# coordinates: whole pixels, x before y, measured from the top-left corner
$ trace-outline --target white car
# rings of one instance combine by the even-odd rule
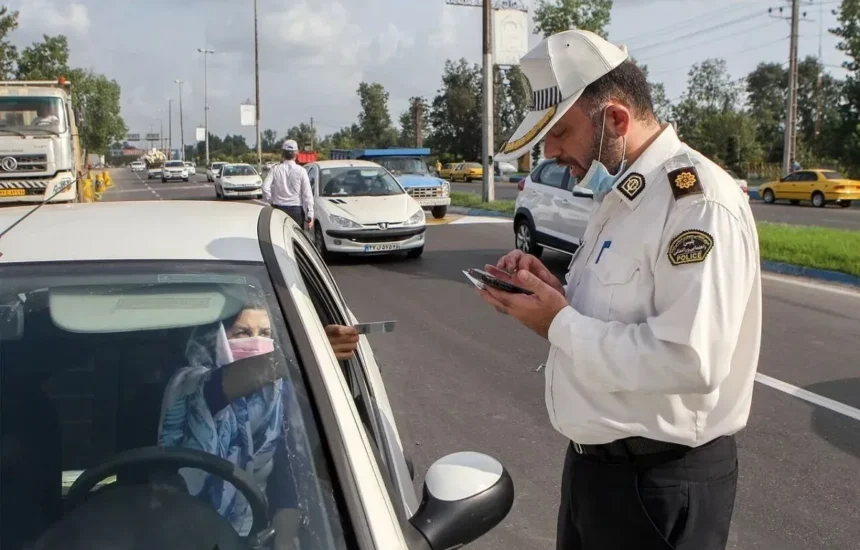
[[[186,164],[180,160],[172,160],[170,161],[166,161],[162,169],[161,180],[163,183],[169,181],[176,180],[189,181],[189,173]]]
[[[2,548],[126,548],[131,533],[148,548],[256,548],[361,549],[396,550],[457,548],[481,537],[501,522],[512,507],[515,492],[510,475],[497,460],[476,452],[454,453],[434,462],[424,477],[423,498],[419,499],[379,368],[366,337],[362,336],[354,359],[338,362],[323,325],[357,323],[314,246],[284,213],[267,206],[207,202],[151,201],[48,205],[22,228],[5,234],[0,262],[0,367],[2,374],[3,435],[17,444],[2,465],[16,474],[3,480],[3,497],[16,505],[3,511]],[[251,512],[229,522],[231,501],[212,496],[229,484],[245,497]],[[0,232],[30,212],[29,206],[0,209]],[[56,240],[57,226],[104,236],[100,239]],[[243,434],[253,438],[255,455],[243,453]],[[210,406],[224,413],[216,436]],[[220,371],[224,386],[206,386],[212,375]],[[226,391],[246,392],[228,403]],[[252,423],[246,411],[263,415]],[[247,428],[232,428],[231,418]]]
[[[225,162],[213,162],[207,170],[207,182],[214,182],[217,175],[221,168],[227,164],[229,164]]]
[[[147,170],[147,179],[155,179],[161,177],[163,168],[160,166],[152,167]]]
[[[216,197],[220,199],[235,198],[262,198],[262,181],[261,177],[253,166],[246,164],[225,164],[215,176],[215,189]]]
[[[196,166],[194,163],[190,162],[185,162],[185,165],[188,171],[189,176],[190,175],[196,175]]]
[[[423,208],[384,167],[372,162],[357,160],[333,160],[313,163],[306,166],[314,194],[315,225],[313,229],[314,242],[324,258],[337,254],[387,254],[405,252],[409,258],[418,258],[423,254],[425,241],[426,220]]]
[[[142,161],[135,161],[131,163],[130,168],[132,172],[141,172],[146,171],[146,164]]]
[[[579,246],[594,205],[593,192],[576,186],[568,168],[558,164],[553,160],[544,160],[533,170],[531,174],[518,184],[518,193],[515,206],[514,227],[516,249],[538,256],[546,248],[572,255]]]

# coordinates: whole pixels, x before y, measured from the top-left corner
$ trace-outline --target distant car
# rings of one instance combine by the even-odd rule
[[[185,162],[185,165],[188,170],[188,174],[191,175],[196,175],[196,166],[194,163],[190,162]]]
[[[444,165],[441,171],[439,172],[438,177],[443,179],[450,180],[452,176],[452,173],[459,163],[449,163]]]
[[[467,182],[479,180],[483,179],[483,167],[480,163],[468,162],[466,163],[461,163],[455,167],[451,174],[451,182],[460,181]]]
[[[227,164],[222,166],[215,178],[215,189],[216,197],[220,199],[235,198],[262,198],[262,179],[260,175],[253,166],[246,164]]]
[[[514,502],[514,484],[501,462],[480,452],[457,452],[438,459],[424,472],[422,492],[416,493],[410,449],[405,450],[381,372],[367,337],[361,335],[354,358],[339,362],[321,324],[357,324],[333,276],[308,238],[285,213],[270,207],[198,201],[117,202],[46,206],[45,220],[4,233],[0,270],[0,371],[2,377],[3,481],[3,521],[0,539],[3,550],[132,548],[132,536],[145,537],[147,550],[281,548],[273,542],[290,539],[286,547],[303,549],[428,550],[459,548],[487,534],[506,517]],[[224,402],[215,433],[199,433],[216,422],[208,411],[209,395],[194,395],[195,382],[224,371],[244,396],[235,408]],[[235,488],[222,494],[247,501],[250,514],[237,522],[221,509],[221,484]],[[57,228],[73,227],[88,236],[121,226],[127,233],[92,239],[57,239]],[[31,206],[0,209],[0,231],[5,231],[31,211]],[[277,512],[288,512],[284,523]]]
[[[748,182],[744,179],[740,178],[734,171],[730,170],[726,170],[729,175],[733,178],[747,198],[749,200]]]
[[[140,161],[135,161],[131,163],[130,168],[132,172],[142,172],[146,171],[146,165],[144,162]]]
[[[228,163],[224,162],[213,162],[207,170],[207,182],[214,182],[217,174],[220,169]]]
[[[166,161],[162,169],[161,180],[163,183],[168,181],[175,180],[189,181],[189,174],[187,166],[183,161],[177,160]]]
[[[162,168],[163,167],[160,166],[156,167],[152,167],[147,170],[147,179],[153,179],[160,178],[162,175]]]
[[[853,200],[860,200],[860,181],[848,179],[837,171],[816,169],[798,171],[784,177],[778,181],[765,183],[759,187],[758,192],[764,202],[771,205],[778,200],[787,200],[792,204],[798,204],[802,201],[810,201],[816,207],[824,207],[830,202],[834,202],[841,207],[845,208],[850,207]]]
[[[516,173],[518,169],[514,165],[508,162],[497,162],[495,166],[496,175],[502,175]]]
[[[527,177],[518,184],[518,193],[515,205],[514,228],[516,249],[539,257],[545,248],[572,255],[580,246],[594,203],[592,191],[575,186],[576,180],[571,176],[568,168],[558,164],[553,160],[544,160]]]
[[[373,255],[405,252],[409,258],[418,258],[423,254],[425,241],[426,220],[423,208],[384,167],[372,162],[359,160],[331,160],[309,164],[307,168],[314,194],[315,225],[313,229],[314,243],[325,258],[340,253],[346,254]]]

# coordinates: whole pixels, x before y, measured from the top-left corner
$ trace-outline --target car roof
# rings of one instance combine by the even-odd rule
[[[322,169],[329,168],[352,167],[365,167],[382,168],[378,163],[362,160],[355,160],[345,159],[343,160],[330,160],[320,161],[313,163],[317,165]]]
[[[263,207],[257,204],[204,201],[128,201],[44,206],[0,239],[0,263],[118,260],[206,260],[263,262],[257,232],[258,220]],[[0,209],[0,233],[33,208],[28,206]]]

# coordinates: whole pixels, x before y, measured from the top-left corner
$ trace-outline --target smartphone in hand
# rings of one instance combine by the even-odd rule
[[[486,285],[501,291],[518,294],[532,295],[534,292],[508,282],[502,281],[488,273],[482,270],[472,268],[462,271],[472,282],[476,287],[483,290]]]

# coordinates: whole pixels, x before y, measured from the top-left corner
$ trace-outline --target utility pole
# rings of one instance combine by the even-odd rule
[[[168,97],[168,101],[169,109],[168,107],[169,117],[169,129],[168,158],[172,158],[172,152],[173,148],[172,145],[172,103],[173,99]]]
[[[310,116],[311,136],[311,150],[314,151],[315,149],[315,133],[314,118]]]
[[[786,129],[784,146],[783,173],[787,174],[791,168],[791,161],[795,159],[796,143],[797,102],[798,82],[798,45],[800,0],[792,0],[790,53],[789,66],[789,91],[786,120]]]
[[[493,8],[491,0],[483,0],[483,100],[484,106],[482,120],[483,183],[482,190],[482,198],[484,202],[494,201],[494,174],[492,158],[495,152],[494,146],[493,109],[493,72],[492,49],[492,18]]]
[[[203,48],[199,48],[197,51],[204,54],[204,100],[205,108],[204,106],[205,115],[204,120],[205,134],[205,161],[207,168],[210,164],[209,134],[208,117],[209,110],[210,108],[208,102],[208,55],[216,53],[214,52],[216,51]]]
[[[414,104],[414,108],[416,119],[416,148],[423,148],[423,139],[422,116],[423,118],[422,104],[420,100],[416,100]]]
[[[185,153],[184,130],[183,108],[182,95],[182,86],[185,82],[181,80],[174,80],[179,86],[179,99],[180,121],[180,131],[181,145],[180,160],[185,160]]]
[[[254,32],[255,54],[255,70],[256,92],[256,107],[255,105],[256,121],[257,149],[258,161],[258,171],[262,172],[262,158],[261,137],[260,114],[260,89],[259,58],[258,27],[257,4],[257,0],[254,0]]]

